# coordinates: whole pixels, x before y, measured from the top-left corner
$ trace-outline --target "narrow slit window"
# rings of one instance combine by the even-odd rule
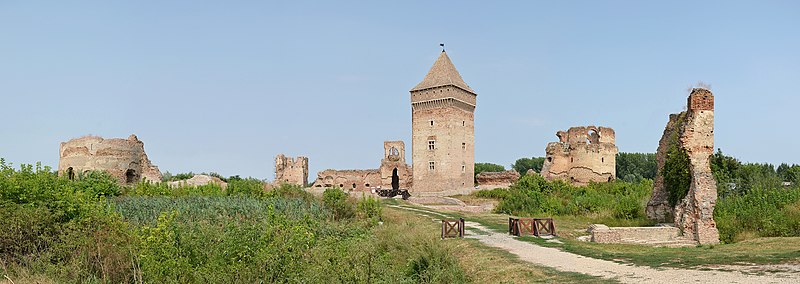
[[[433,161],[429,161],[429,170],[435,170],[435,162]]]

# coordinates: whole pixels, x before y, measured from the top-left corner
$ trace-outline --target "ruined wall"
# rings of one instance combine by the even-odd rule
[[[546,150],[546,158],[543,164],[541,175],[549,180],[561,179],[577,185],[584,185],[590,182],[607,182],[616,179],[616,164],[615,160],[618,150],[615,144],[615,133],[613,129],[605,127],[586,126],[588,127],[573,127],[566,131],[560,131],[556,134],[560,141],[548,143]]]
[[[403,141],[384,141],[384,155],[381,160],[381,164],[378,169],[356,170],[338,170],[330,169],[319,172],[317,178],[312,186],[315,187],[332,187],[337,186],[345,190],[366,191],[379,187],[384,188],[392,188],[392,176],[396,173],[398,177],[399,187],[403,189],[410,188],[413,182],[411,167],[405,163],[405,150]]]
[[[313,184],[313,187],[339,187],[344,190],[365,191],[370,191],[371,188],[376,187],[381,184],[380,172],[378,169],[358,170],[339,170],[330,169],[319,172],[316,180]]]
[[[514,170],[507,170],[509,171],[497,172],[484,172],[480,173],[476,176],[476,180],[480,189],[507,188],[514,183],[520,178],[520,174]]]
[[[188,179],[168,182],[167,184],[172,187],[189,186],[201,186],[211,184],[215,184],[219,185],[223,189],[227,189],[227,183],[219,178],[207,175],[197,174],[192,177]]]
[[[412,168],[406,163],[405,156],[405,149],[403,141],[384,141],[384,156],[381,161],[381,165],[379,169],[381,180],[380,184],[382,188],[392,188],[392,178],[395,173],[398,177],[399,183],[399,188],[408,189],[412,187]]]
[[[275,157],[275,178],[274,183],[277,185],[284,183],[303,186],[304,187],[308,186],[308,158],[300,156],[296,158],[287,157],[282,154],[280,154]]]
[[[717,197],[716,182],[710,169],[710,157],[713,153],[714,98],[712,93],[708,90],[703,88],[693,88],[687,101],[688,111],[678,114],[672,114],[659,144],[657,155],[657,173],[652,196],[646,210],[648,217],[662,222],[672,219],[677,227],[687,236],[701,244],[714,244],[719,243],[719,234],[713,218],[713,212]],[[674,208],[670,208],[669,197],[662,173],[667,157],[667,152],[672,143],[677,143],[681,150],[685,151],[689,159],[689,173],[691,180],[688,193]],[[677,139],[671,138],[677,135]]]
[[[86,136],[61,143],[59,153],[60,157],[58,171],[59,175],[71,178],[77,178],[82,174],[92,170],[100,170],[105,171],[118,179],[120,184],[132,184],[144,180],[160,182],[162,175],[156,166],[152,165],[144,150],[144,143],[134,135],[130,135],[127,139],[106,139],[96,136]]]

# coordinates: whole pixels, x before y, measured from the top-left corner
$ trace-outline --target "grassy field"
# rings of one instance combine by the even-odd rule
[[[643,226],[652,225],[651,221],[644,219],[615,219],[603,217],[596,218],[575,216],[551,216],[555,219],[557,233],[562,244],[546,242],[542,239],[533,237],[522,237],[521,240],[535,243],[544,246],[558,248],[562,250],[590,257],[618,262],[655,267],[668,267],[701,269],[713,265],[738,265],[800,263],[800,237],[781,237],[757,238],[731,244],[679,248],[653,247],[637,245],[615,244],[601,244],[579,241],[575,238],[587,234],[586,230],[590,224],[600,223],[615,226]],[[445,214],[454,218],[462,217],[468,220],[477,222],[497,232],[506,233],[509,215],[489,213],[469,213],[446,211]]]
[[[430,219],[408,211],[386,207],[384,211],[386,221],[385,224],[404,224],[399,228],[413,230],[430,239],[451,246],[463,270],[468,277],[470,282],[477,283],[614,283],[611,281],[576,273],[561,272],[550,268],[538,266],[521,261],[514,255],[502,250],[485,246],[476,240],[464,239],[456,239],[440,240],[440,223],[435,222]]]

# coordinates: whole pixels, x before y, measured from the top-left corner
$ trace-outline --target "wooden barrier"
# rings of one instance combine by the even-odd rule
[[[517,218],[509,217],[509,234],[516,236],[531,235],[538,236],[547,235],[556,236],[555,226],[552,218]]]
[[[465,219],[461,218],[456,220],[442,220],[442,229],[441,233],[442,239],[449,238],[463,238],[465,229],[464,225]]]

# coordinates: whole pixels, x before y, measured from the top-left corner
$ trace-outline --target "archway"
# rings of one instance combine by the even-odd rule
[[[399,189],[399,179],[398,172],[397,168],[394,168],[392,172],[392,180],[391,185],[393,190]]]
[[[75,175],[74,171],[72,167],[69,167],[67,170],[67,176],[69,180],[74,180],[75,176]]]
[[[125,178],[126,184],[136,183],[136,171],[132,169],[128,169],[125,174]]]

